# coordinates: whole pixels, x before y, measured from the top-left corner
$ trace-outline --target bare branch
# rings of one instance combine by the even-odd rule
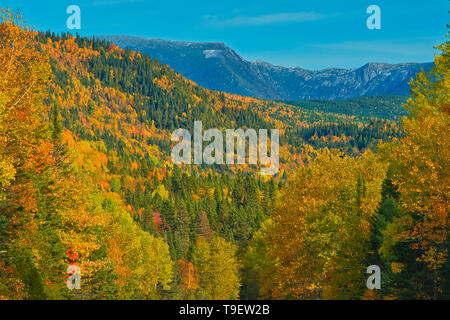
[[[33,81],[29,86],[27,89],[22,95],[13,105],[14,108],[19,102],[20,102],[33,86],[34,85],[36,81]]]

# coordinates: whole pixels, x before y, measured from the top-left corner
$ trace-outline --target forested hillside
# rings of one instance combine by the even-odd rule
[[[229,299],[292,298],[439,298],[449,296],[448,226],[449,150],[447,135],[449,127],[449,43],[444,45],[431,75],[421,74],[413,85],[413,94],[408,103],[409,116],[400,123],[391,120],[311,110],[283,103],[246,97],[205,89],[148,56],[94,39],[30,31],[8,10],[2,10],[0,29],[0,250],[0,299]],[[191,129],[198,119],[205,128],[278,128],[281,132],[279,173],[270,178],[260,176],[257,165],[175,166],[170,159],[172,131],[179,128]],[[365,267],[378,263],[389,276],[384,278],[383,290],[376,293],[365,289]],[[81,290],[68,290],[65,283],[68,265],[79,265],[82,275]]]
[[[402,106],[408,98],[401,96],[390,95],[392,96],[368,96],[355,98],[344,100],[320,100],[298,101],[285,102],[288,104],[293,105],[312,110],[350,115],[354,115],[360,117],[374,117],[386,119],[397,120],[401,117],[407,115],[407,111]]]

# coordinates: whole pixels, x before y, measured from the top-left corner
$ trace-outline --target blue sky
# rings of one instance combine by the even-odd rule
[[[278,65],[318,69],[333,67],[353,68],[369,62],[427,62],[433,60],[435,51],[433,46],[445,41],[450,15],[446,12],[450,9],[448,0],[293,0],[223,0],[219,1],[179,0],[41,0],[5,0],[14,8],[20,8],[28,22],[38,30],[69,31],[66,26],[66,8],[73,3],[81,8],[81,34],[85,36],[122,34],[172,40],[224,42],[247,60],[262,60]],[[369,16],[366,12],[367,7],[374,4],[381,8],[381,30],[369,30],[366,26],[366,21]]]

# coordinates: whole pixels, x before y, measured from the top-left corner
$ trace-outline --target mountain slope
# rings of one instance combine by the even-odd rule
[[[207,88],[260,98],[282,100],[335,99],[341,99],[371,95],[409,95],[408,81],[423,68],[428,71],[432,68],[433,63],[407,63],[394,65],[385,63],[369,63],[359,68],[349,69],[341,69],[333,68],[316,71],[307,70],[297,67],[291,68],[275,66],[263,61],[247,61],[234,51],[222,43],[199,43],[172,41],[125,36],[105,36],[100,39],[109,40],[121,47],[139,51],[168,65],[188,78]]]

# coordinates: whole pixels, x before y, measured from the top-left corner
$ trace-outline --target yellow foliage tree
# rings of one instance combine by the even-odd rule
[[[448,258],[447,250],[450,222],[448,214],[450,207],[449,203],[450,185],[450,123],[450,43],[448,41],[439,47],[442,52],[435,60],[435,66],[428,74],[421,72],[411,84],[411,97],[407,102],[406,107],[409,112],[409,116],[401,120],[407,136],[393,147],[392,158],[394,173],[393,183],[399,189],[401,209],[405,212],[398,223],[400,227],[394,240],[410,243],[412,248],[420,252],[418,260],[425,263],[433,274],[434,282],[434,298],[439,292],[439,283],[445,262]]]
[[[275,266],[273,281],[262,286],[264,292],[272,292],[273,298],[288,298],[303,299],[324,298],[328,299],[339,298],[356,298],[361,294],[365,285],[364,273],[365,269],[364,260],[367,254],[370,237],[370,220],[376,211],[380,197],[381,185],[385,174],[386,168],[371,151],[358,158],[345,157],[339,153],[324,150],[317,152],[313,161],[299,169],[294,179],[287,185],[273,219],[272,227],[266,232],[267,254]]]
[[[198,271],[200,281],[199,282],[200,286],[198,294],[200,298],[217,300],[224,299],[237,299],[238,297],[240,283],[239,280],[239,266],[235,256],[236,252],[236,246],[231,244],[216,235],[209,243],[203,236],[198,239],[194,255],[194,264]]]

